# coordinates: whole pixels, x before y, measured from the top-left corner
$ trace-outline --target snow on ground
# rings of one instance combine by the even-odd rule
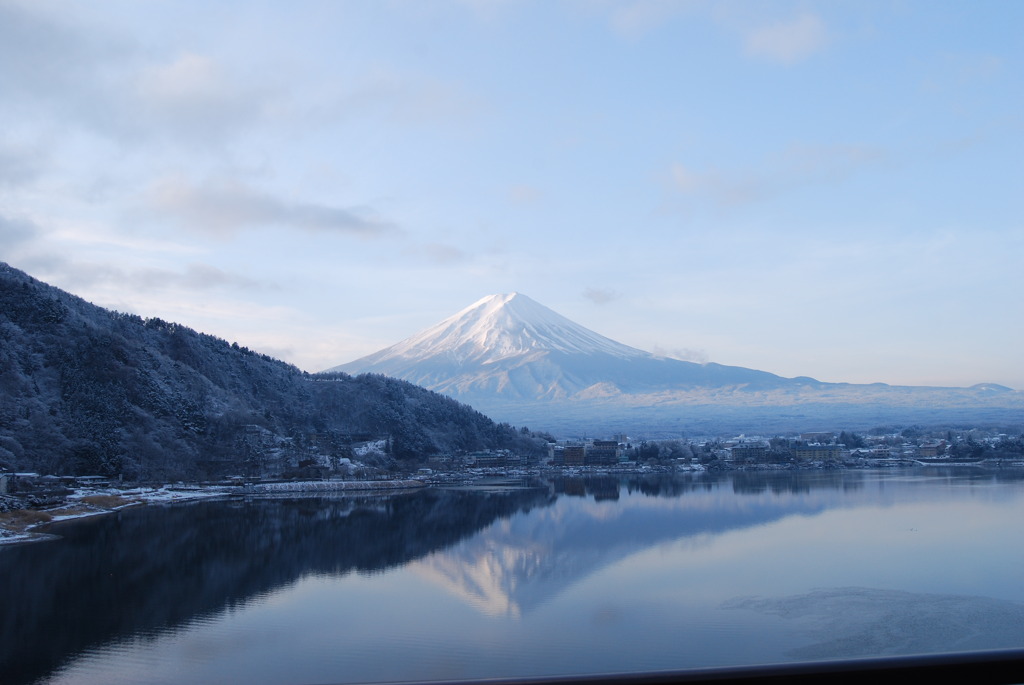
[[[362,445],[354,446],[352,449],[353,454],[358,457],[365,457],[369,455],[384,455],[386,452],[387,440],[379,440],[377,441],[368,442]]]
[[[175,502],[222,497],[230,493],[226,488],[177,485],[166,485],[158,488],[135,488],[122,490],[113,488],[83,488],[75,490],[63,504],[44,510],[35,511],[35,521],[19,520],[13,517],[8,520],[0,520],[0,545],[47,539],[51,536],[34,531],[39,527],[50,523],[106,514],[139,504]]]
[[[16,533],[0,528],[0,545],[17,543],[32,540],[34,536],[30,533]]]
[[[424,487],[424,483],[419,480],[408,479],[404,480],[374,481],[304,481],[258,484],[253,485],[252,489],[253,493],[278,492],[308,492],[331,491],[362,491],[388,489],[407,489]]]
[[[122,490],[114,488],[102,489],[82,489],[69,496],[69,501],[100,495],[109,495],[136,500],[140,503],[176,501],[203,499],[231,494],[235,490],[222,487],[209,487],[179,484],[180,485],[165,485],[159,488],[149,488],[143,487]]]
[[[53,537],[35,530],[50,523],[106,514],[137,505],[187,501],[222,497],[243,492],[238,488],[212,487],[178,484],[152,488],[143,487],[127,489],[107,488],[84,488],[75,490],[63,504],[43,510],[22,510],[0,518],[0,545],[46,539]],[[424,487],[423,481],[406,479],[385,481],[318,481],[255,484],[246,494],[267,494],[279,492],[366,491]]]

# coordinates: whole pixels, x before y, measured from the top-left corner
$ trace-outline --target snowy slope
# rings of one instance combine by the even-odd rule
[[[443,357],[461,364],[486,364],[516,358],[528,357],[539,352],[559,352],[567,354],[605,354],[624,359],[650,357],[648,353],[619,343],[587,329],[522,294],[512,293],[487,296],[441,322],[403,341],[362,359],[358,363],[376,364],[436,357]]]
[[[617,342],[585,328],[524,295],[513,293],[487,296],[445,320],[401,342],[353,362],[328,369],[350,373],[372,372],[397,377],[470,401],[492,396],[529,400],[577,398],[610,398],[621,394],[696,385],[730,386],[773,385],[786,380],[764,372],[714,364],[702,365],[660,357]]]
[[[700,430],[802,430],[810,426],[867,428],[889,422],[919,423],[1018,420],[1024,410],[1024,393],[991,384],[964,388],[903,387],[877,384],[822,383],[811,378],[784,378],[761,371],[660,357],[615,341],[587,329],[524,295],[514,293],[485,297],[442,322],[392,346],[332,369],[351,374],[374,373],[406,380],[463,400],[489,416],[515,424],[577,431],[640,430],[674,433],[685,426]]]
[[[613,427],[624,430],[675,431],[685,426],[702,430],[785,430],[819,426],[873,427],[887,422],[928,423],[944,421],[1002,421],[1019,418],[1024,407],[1024,393],[989,384],[965,388],[908,387],[820,382],[808,377],[784,378],[764,371],[663,358],[617,342],[583,327],[520,293],[487,296],[445,320],[394,345],[357,360],[328,370],[353,374],[374,373],[403,379],[455,397],[498,419],[521,425],[606,432]]]

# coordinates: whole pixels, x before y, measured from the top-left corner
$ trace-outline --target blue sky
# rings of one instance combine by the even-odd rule
[[[661,0],[278,2],[107,1],[100,3],[0,0],[0,259],[102,306],[180,322],[317,371],[390,345],[491,293],[519,291],[610,338],[657,353],[835,381],[961,386],[990,381],[1024,389],[1024,43],[1024,2],[714,2]]]

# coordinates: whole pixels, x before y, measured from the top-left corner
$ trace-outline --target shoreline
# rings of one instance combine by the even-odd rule
[[[366,494],[468,484],[493,477],[512,478],[559,475],[568,477],[635,474],[701,473],[705,468],[680,469],[661,466],[634,465],[628,469],[609,465],[536,469],[494,467],[460,472],[440,472],[415,478],[357,481],[298,481],[254,484],[238,486],[186,484],[165,485],[161,487],[139,487],[122,490],[115,488],[84,488],[76,490],[61,504],[44,508],[23,508],[0,512],[0,547],[58,539],[59,535],[37,530],[51,524],[109,514],[134,506],[183,502],[236,497],[265,497],[278,495],[339,493]],[[822,464],[806,464],[796,470],[816,470],[820,469],[859,470],[865,468],[887,470],[895,466]],[[711,472],[772,471],[791,470],[794,466],[759,464],[732,467],[727,469],[706,469]],[[917,464],[916,468],[940,466],[968,466],[954,462],[945,464]],[[907,469],[915,466],[900,465]],[[974,467],[983,466],[973,462]]]
[[[192,502],[222,498],[270,496],[279,494],[322,493],[366,493],[415,489],[428,486],[422,480],[408,479],[397,479],[384,481],[304,481],[277,483],[263,483],[245,487],[223,486],[165,486],[158,488],[135,488],[120,490],[114,488],[80,489],[71,494],[64,503],[50,507],[17,509],[0,513],[0,546],[20,544],[58,539],[59,535],[37,530],[42,527],[57,523],[111,514],[129,508],[143,505]]]
[[[80,489],[71,494],[64,503],[50,507],[35,509],[18,509],[0,514],[0,546],[37,542],[60,538],[57,534],[37,531],[41,527],[63,522],[111,514],[131,507],[159,503],[196,501],[228,496],[229,492],[220,487],[189,490],[178,490],[164,485],[160,488],[137,488],[118,490],[113,488],[93,489]]]

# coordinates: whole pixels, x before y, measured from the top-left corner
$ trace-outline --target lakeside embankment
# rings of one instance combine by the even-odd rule
[[[678,466],[640,464],[596,466],[573,466],[521,468],[491,467],[422,473],[415,477],[386,480],[336,480],[265,482],[209,485],[179,483],[157,487],[86,487],[76,489],[58,503],[42,505],[24,497],[0,496],[0,545],[50,539],[55,536],[42,530],[49,524],[79,518],[109,514],[131,506],[224,497],[285,495],[291,493],[372,493],[433,486],[448,487],[476,483],[490,478],[575,477],[713,472],[843,469],[864,469],[942,466],[1005,467],[1005,464],[965,463],[949,460],[938,460],[934,463],[892,459],[854,464],[839,462],[806,462],[798,464],[727,464]]]
[[[62,503],[44,507],[17,506],[18,498],[8,497],[6,511],[0,511],[0,545],[52,539],[54,535],[38,530],[52,523],[113,513],[126,508],[140,505],[191,501],[214,498],[268,494],[316,492],[367,492],[419,488],[426,485],[423,481],[410,479],[380,481],[303,481],[257,484],[241,486],[216,486],[182,485],[151,488],[141,487],[124,489],[110,488],[87,488],[75,490]]]
[[[0,511],[0,545],[49,539],[55,536],[37,530],[52,523],[112,513],[129,507],[152,503],[162,503],[214,498],[228,495],[226,488],[214,487],[193,487],[177,488],[170,485],[156,488],[86,488],[75,490],[61,503],[42,507],[17,507],[18,497],[5,497],[6,511]]]

